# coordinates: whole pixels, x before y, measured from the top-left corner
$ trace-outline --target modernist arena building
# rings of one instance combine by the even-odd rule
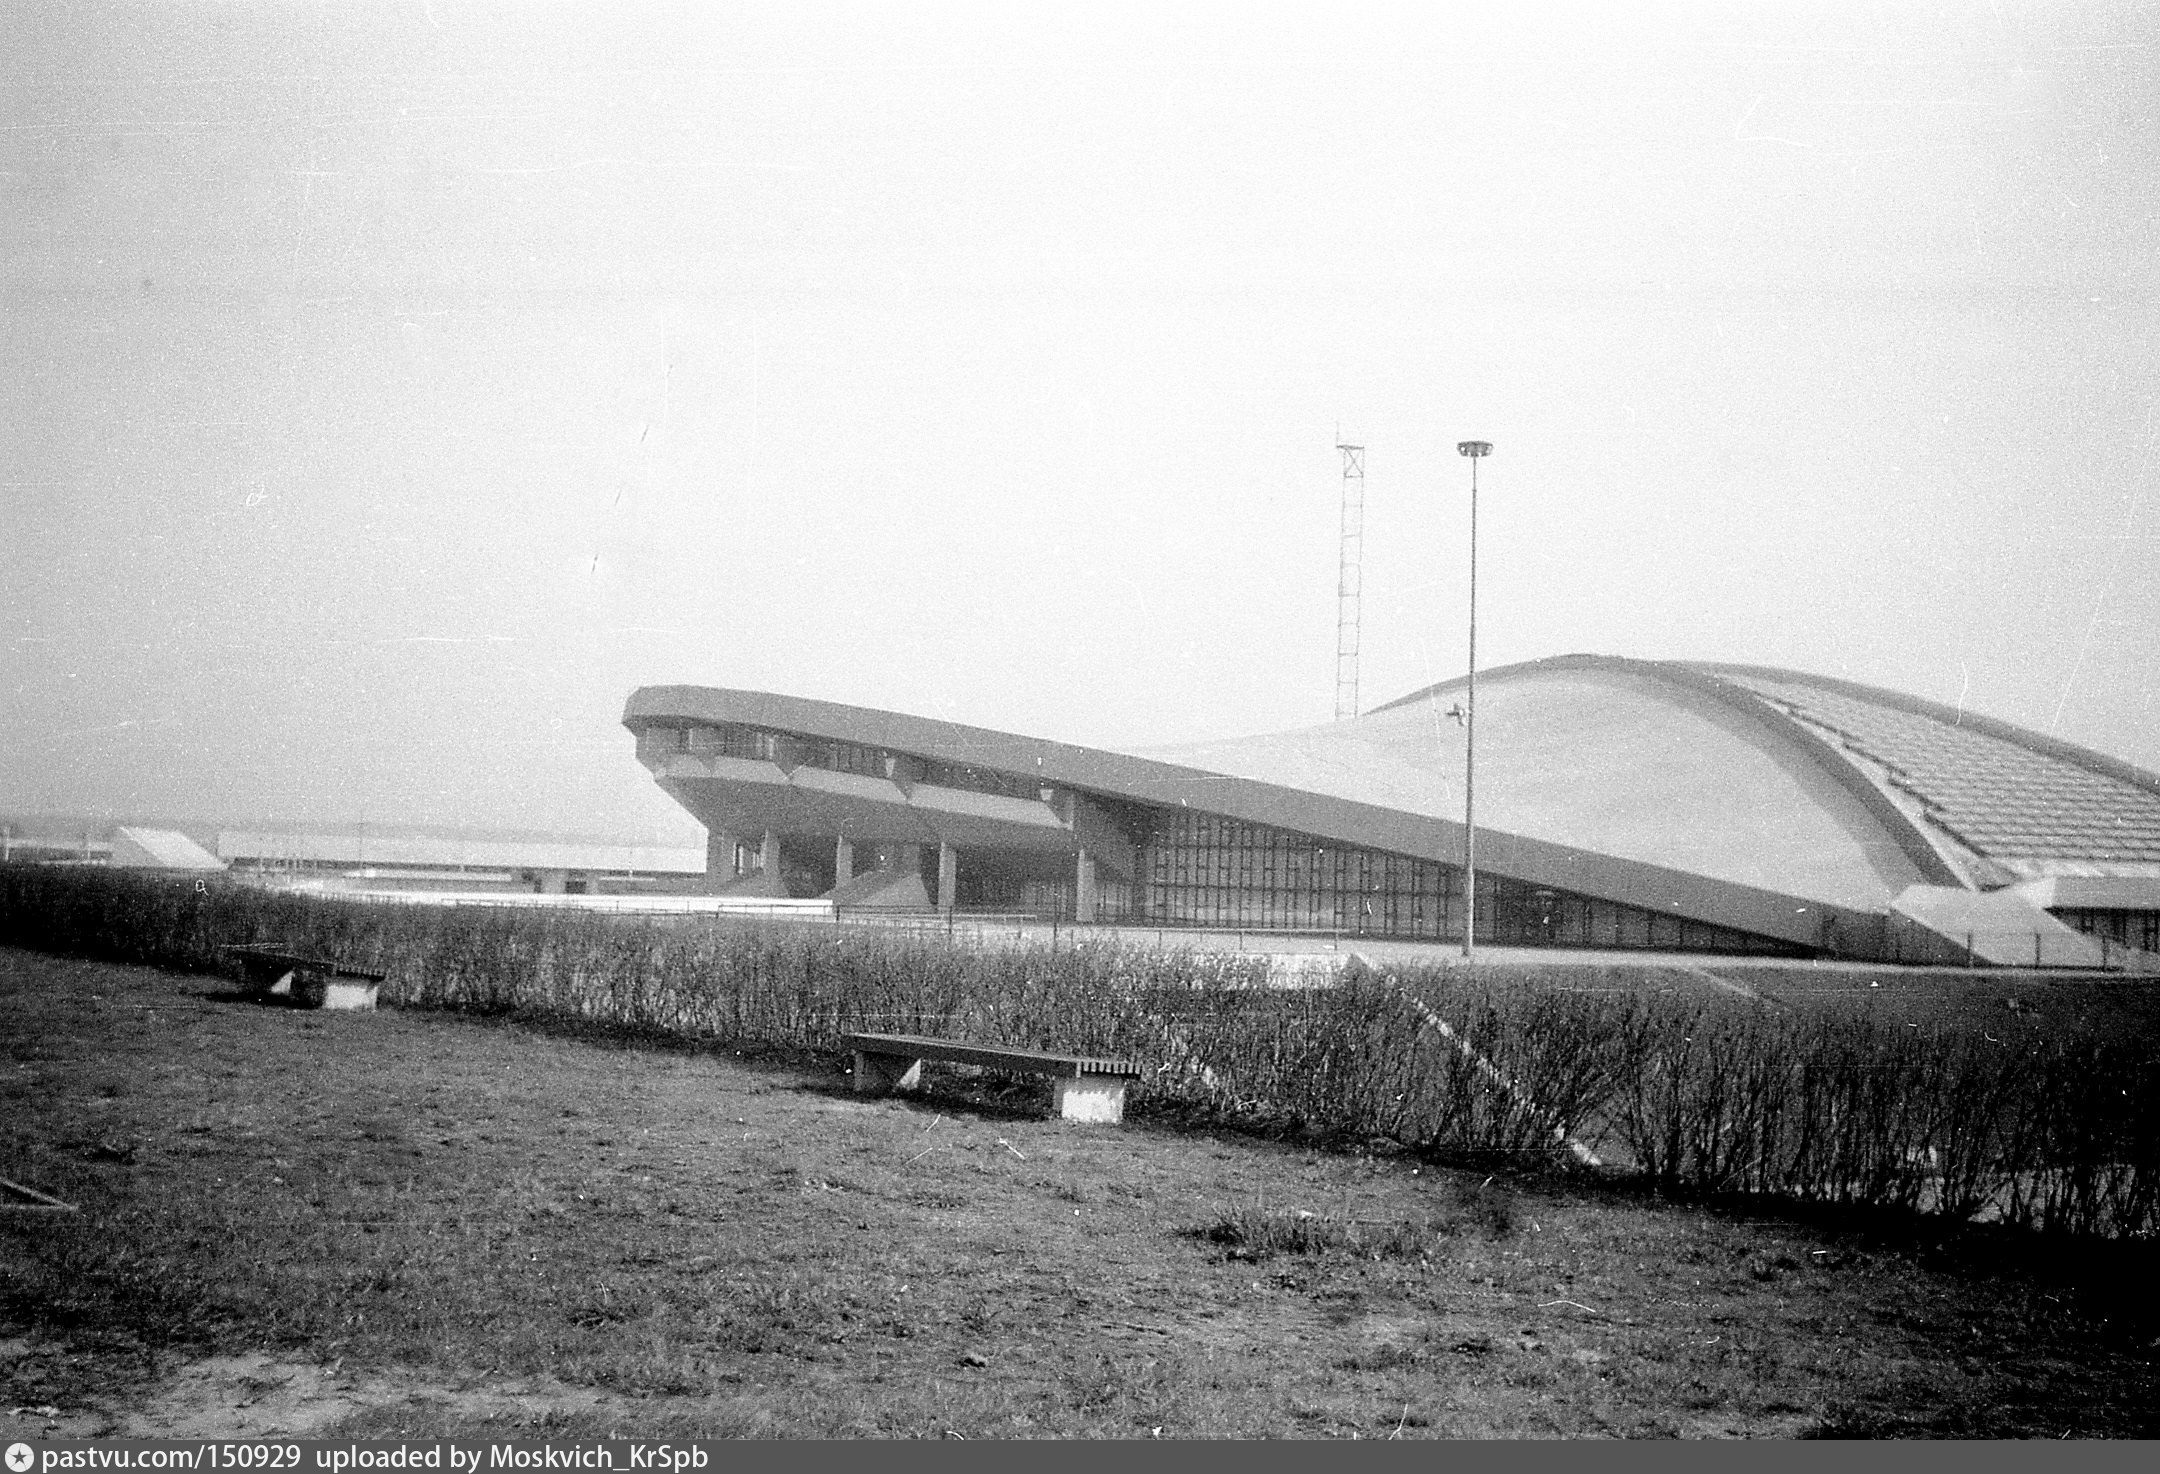
[[[1479,674],[1475,936],[1483,944],[2086,966],[2160,952],[2160,775],[2000,721],[1853,682],[1761,667],[1568,654]],[[1409,695],[1356,718],[1284,733],[1134,753],[1098,750],[914,716],[769,693],[686,686],[643,687],[627,703],[640,761],[708,829],[707,888],[727,895],[828,898],[839,905],[1050,911],[1087,922],[1324,932],[1459,942],[1469,912],[1462,888],[1462,680]]]

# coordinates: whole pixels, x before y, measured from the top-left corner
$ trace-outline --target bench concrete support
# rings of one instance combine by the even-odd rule
[[[1065,1120],[1103,1124],[1118,1124],[1122,1122],[1125,1096],[1130,1079],[1122,1076],[1089,1075],[1076,1078],[1059,1078],[1054,1081],[1054,1100],[1058,1115]]]
[[[854,1052],[854,1088],[857,1093],[884,1094],[897,1090],[907,1091],[919,1088],[923,1061],[890,1054],[873,1053],[859,1049]]]
[[[334,1011],[375,1011],[379,986],[374,982],[301,970],[291,976],[291,995],[294,1005],[303,1008],[317,1008]]]

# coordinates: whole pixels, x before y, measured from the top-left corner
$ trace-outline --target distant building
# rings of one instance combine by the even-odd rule
[[[184,834],[171,830],[124,826],[114,830],[110,841],[109,864],[116,867],[190,871],[223,871],[225,863]]]
[[[658,784],[708,827],[705,887],[724,894],[831,897],[838,902],[1054,910],[1083,920],[1459,940],[1473,908],[1477,940],[1497,944],[2089,966],[2130,949],[2160,953],[2160,777],[2115,759],[1969,712],[1854,683],[1770,668],[1569,655],[1482,672],[1478,690],[1478,871],[1474,909],[1463,896],[1462,811],[1464,681],[1450,681],[1344,721],[1286,733],[1141,753],[1101,751],[925,718],[768,693],[683,686],[644,687],[630,697],[624,719]]]
[[[110,858],[111,846],[108,842],[93,839],[88,831],[64,835],[18,825],[12,822],[0,822],[0,862],[43,863],[103,864]]]
[[[680,892],[698,889],[705,867],[704,853],[696,849],[543,842],[494,841],[357,834],[220,831],[217,854],[243,879],[337,889],[495,890],[564,894],[623,894]]]

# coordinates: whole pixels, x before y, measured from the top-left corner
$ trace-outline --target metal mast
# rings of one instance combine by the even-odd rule
[[[1467,696],[1468,704],[1464,722],[1466,739],[1464,817],[1464,890],[1466,911],[1462,949],[1465,961],[1474,959],[1474,934],[1477,917],[1474,806],[1476,667],[1476,553],[1477,475],[1478,461],[1493,452],[1490,442],[1466,441],[1458,444],[1458,453],[1472,460],[1470,508],[1469,647]]]
[[[1364,486],[1364,447],[1337,442],[1342,458],[1341,532],[1338,583],[1338,625],[1335,718],[1340,721],[1358,715],[1359,648],[1360,644]]]

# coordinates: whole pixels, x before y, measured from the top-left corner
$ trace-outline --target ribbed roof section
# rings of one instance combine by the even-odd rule
[[[2120,869],[2160,871],[2160,795],[2117,764],[2096,765],[2075,750],[1995,721],[1968,723],[1960,713],[1947,719],[1919,704],[1791,674],[1713,667],[1724,679],[1736,683],[1880,769],[1878,779],[1912,801],[1925,819],[1964,846],[2019,875],[2103,874]]]

